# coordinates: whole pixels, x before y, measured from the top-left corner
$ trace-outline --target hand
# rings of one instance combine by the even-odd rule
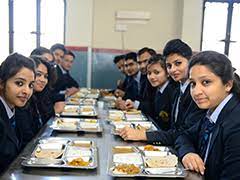
[[[125,101],[121,99],[123,98],[119,97],[116,101],[116,107],[117,109],[126,110]]]
[[[75,87],[73,87],[66,89],[66,92],[65,93],[67,97],[68,97],[78,92],[79,90],[79,89]]]
[[[134,102],[133,102],[129,99],[128,99],[125,101],[125,105],[127,109],[133,109],[134,107]]]
[[[61,102],[56,102],[54,105],[55,114],[56,113],[62,113],[64,110],[65,104],[62,100]]]
[[[119,89],[117,89],[114,91],[114,95],[117,97],[124,97],[125,93],[125,92]]]
[[[194,153],[188,153],[183,157],[182,162],[185,168],[190,170],[195,171],[201,174],[202,175],[204,175],[205,167],[204,163],[200,156],[198,154]]]
[[[145,129],[135,129],[125,126],[127,127],[125,127],[122,129],[121,129],[118,131],[120,136],[125,140],[136,140],[134,141],[143,140],[147,140],[146,136],[146,132]]]

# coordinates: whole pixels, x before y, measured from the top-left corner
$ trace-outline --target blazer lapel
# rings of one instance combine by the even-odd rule
[[[238,105],[238,101],[237,97],[233,96],[230,100],[226,105],[222,111],[219,115],[218,119],[216,123],[216,127],[212,134],[212,135],[209,148],[209,153],[207,154],[210,154],[213,146],[217,137],[221,124],[225,121],[222,121],[227,118],[227,116],[231,114],[231,112],[235,107],[236,106]]]

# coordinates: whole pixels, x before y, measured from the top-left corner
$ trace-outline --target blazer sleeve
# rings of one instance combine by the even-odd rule
[[[201,110],[199,110],[194,113],[190,114],[181,125],[176,128],[177,127],[173,127],[167,131],[160,130],[146,133],[148,143],[158,144],[169,145],[171,146],[174,145],[175,141],[179,135],[183,134],[185,130],[189,129],[190,128],[197,123],[201,121],[201,120],[205,115],[206,112]]]
[[[239,169],[240,165],[240,140],[239,142],[240,136],[240,126],[239,119],[235,118],[234,119],[228,121],[232,123],[228,127],[228,129],[225,129],[223,133],[222,134],[224,144],[224,148],[223,161],[221,174],[219,179],[223,180],[230,179],[234,179],[232,180],[239,179],[240,179],[240,173]],[[235,123],[234,121],[235,119]]]

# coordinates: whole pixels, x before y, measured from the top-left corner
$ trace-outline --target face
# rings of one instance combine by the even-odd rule
[[[151,56],[148,52],[145,52],[138,57],[138,62],[140,70],[142,74],[146,74],[147,70],[147,66],[149,59]]]
[[[60,62],[64,57],[64,51],[63,51],[60,49],[56,49],[53,53],[54,58],[57,64],[61,63]]]
[[[73,56],[69,55],[64,55],[64,59],[60,61],[60,63],[64,70],[65,70],[69,71],[71,68],[73,64],[74,59]]]
[[[122,59],[116,63],[117,68],[118,68],[121,73],[125,74],[124,65],[124,59]]]
[[[2,90],[3,93],[1,94],[3,98],[4,98],[6,102],[11,108],[18,107],[23,107],[29,99],[31,96],[33,92],[34,76],[34,74],[32,70],[26,68],[22,68],[16,75],[8,79],[5,84],[1,84],[0,86]]]
[[[210,69],[205,66],[201,65],[194,65],[190,70],[190,76],[191,90],[191,94],[198,107],[202,109],[209,109],[213,111],[223,100],[230,92],[230,91],[232,87],[232,81],[230,81],[226,84],[224,85],[221,80],[220,77],[215,75]]]
[[[150,65],[149,65],[147,69],[147,77],[149,81],[153,87],[161,87],[167,80],[167,74],[165,70],[163,69],[159,63],[154,64]]]
[[[173,80],[177,82],[181,82],[184,83],[188,78],[188,60],[182,56],[175,53],[169,55],[166,60],[166,64],[167,70],[169,74],[173,79]]]
[[[47,67],[43,64],[39,64],[39,65],[36,70],[36,77],[34,85],[34,89],[36,92],[40,92],[44,89],[48,82],[48,74]]]
[[[128,76],[132,76],[136,74],[139,70],[138,63],[131,59],[127,59],[129,60],[125,60],[125,70]]]
[[[53,60],[53,55],[49,53],[45,53],[41,56],[45,58],[46,58],[48,62],[52,62],[54,59]]]

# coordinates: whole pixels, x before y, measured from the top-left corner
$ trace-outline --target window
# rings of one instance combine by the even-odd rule
[[[8,13],[9,15],[8,4],[8,0],[1,0],[0,3],[0,36],[0,65],[2,61],[5,60],[9,53],[9,35],[8,37],[9,22]]]
[[[229,56],[229,58],[232,62],[233,66],[237,69],[237,73],[240,74],[240,62],[238,58],[238,53],[240,50],[240,21],[239,23],[240,15],[240,0],[204,0],[204,13],[203,22],[202,39],[201,50],[214,50],[225,54]]]
[[[44,46],[48,48],[55,43],[64,43],[65,16],[65,12],[66,0],[5,0],[1,0],[0,3],[0,43],[0,62],[5,59],[8,54],[14,52],[18,52],[28,57],[30,53],[35,47]]]

